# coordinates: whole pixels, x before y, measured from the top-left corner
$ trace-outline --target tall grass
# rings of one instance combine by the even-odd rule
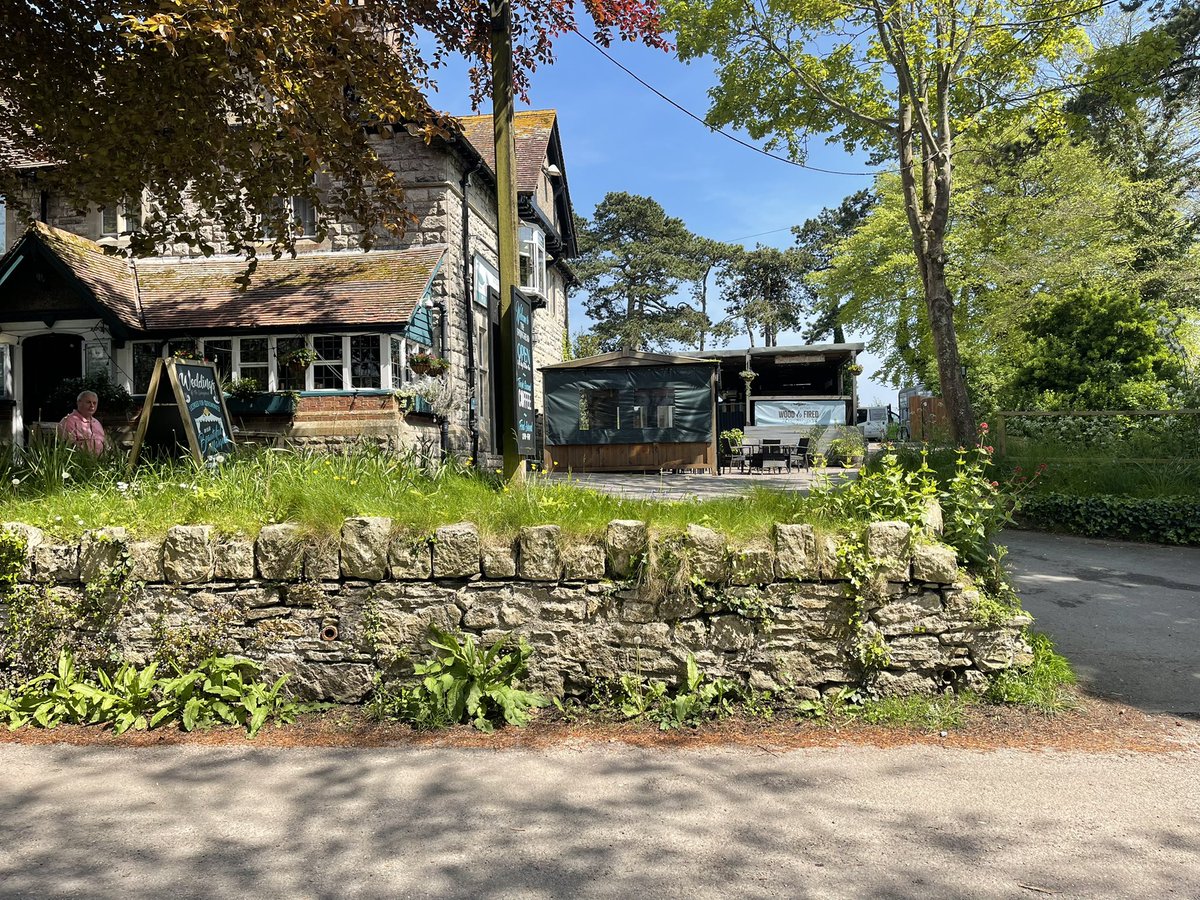
[[[141,537],[161,535],[173,524],[211,524],[226,532],[256,533],[265,523],[296,522],[314,537],[336,533],[346,516],[390,516],[398,529],[417,534],[429,533],[439,525],[466,520],[475,522],[486,534],[511,535],[524,525],[555,523],[571,536],[599,536],[612,518],[640,519],[663,531],[680,531],[689,523],[706,524],[741,542],[768,535],[773,522],[826,521],[817,504],[802,495],[759,489],[744,497],[672,502],[625,499],[566,483],[532,477],[524,484],[505,484],[496,473],[480,473],[453,462],[435,465],[414,454],[396,455],[365,447],[341,454],[268,450],[238,455],[210,469],[184,461],[147,462],[128,473],[122,457],[97,458],[57,445],[8,452],[0,459],[0,520],[27,522],[68,538],[96,526],[120,526]]]

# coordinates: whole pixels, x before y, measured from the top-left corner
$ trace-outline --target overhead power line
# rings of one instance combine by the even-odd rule
[[[742,139],[731,133],[710,124],[701,117],[650,84],[611,55],[602,47],[577,30],[573,28],[574,33],[608,60],[645,88],[676,109],[703,126],[709,131],[722,136],[741,146],[767,157],[802,169],[823,174],[860,177],[874,177],[886,170],[856,172],[835,170],[808,165],[778,154],[763,149]]]

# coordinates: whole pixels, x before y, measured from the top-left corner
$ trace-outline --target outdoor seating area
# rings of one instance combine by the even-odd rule
[[[799,432],[773,427],[751,427],[746,428],[741,440],[729,445],[727,469],[751,474],[756,473],[760,474],[786,472],[803,469],[807,471],[811,466],[810,437]]]

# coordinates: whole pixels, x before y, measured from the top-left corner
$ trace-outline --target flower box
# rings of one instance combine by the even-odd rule
[[[231,415],[283,415],[290,416],[294,415],[297,403],[296,398],[288,394],[272,393],[262,393],[244,400],[226,396],[226,405]]]

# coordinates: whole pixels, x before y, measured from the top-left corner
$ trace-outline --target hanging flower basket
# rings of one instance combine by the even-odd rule
[[[863,366],[853,362],[845,367],[845,371],[852,376],[858,376],[863,374],[864,370]]]
[[[293,375],[302,375],[317,358],[317,354],[312,348],[302,347],[281,354],[279,358],[280,363]]]
[[[748,383],[752,381],[757,377],[757,373],[750,370],[742,370],[739,374],[742,379]]]
[[[449,363],[445,360],[431,354],[420,353],[409,356],[408,367],[417,375],[440,375],[449,369]]]

